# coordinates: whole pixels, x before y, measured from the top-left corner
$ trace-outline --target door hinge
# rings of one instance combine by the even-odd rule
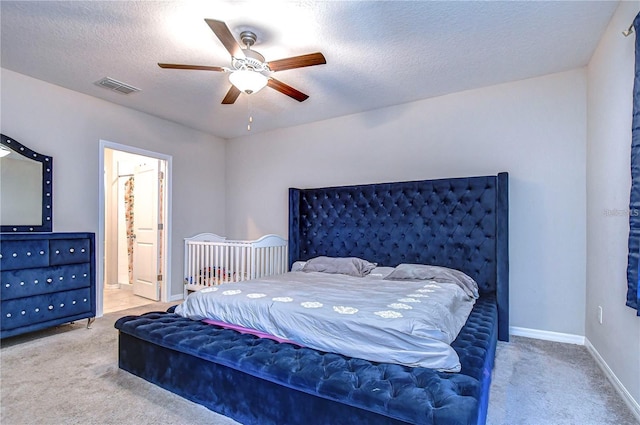
[[[157,281],[162,281],[162,277],[163,278],[162,274],[158,274],[157,277]]]
[[[164,230],[163,223],[159,223],[158,226],[158,230]]]

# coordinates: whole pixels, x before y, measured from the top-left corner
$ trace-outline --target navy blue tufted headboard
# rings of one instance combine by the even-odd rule
[[[375,262],[382,266],[395,266],[401,263],[416,263],[437,265],[458,269],[473,277],[479,283],[481,295],[495,294],[498,303],[500,340],[508,340],[508,173],[501,173],[496,176],[473,177],[306,189],[289,188],[289,268],[294,261],[305,260],[321,255],[336,257],[354,256]]]

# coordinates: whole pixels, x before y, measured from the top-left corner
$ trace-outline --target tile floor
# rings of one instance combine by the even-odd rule
[[[124,286],[118,289],[106,288],[105,287],[104,294],[103,314],[124,310],[129,308],[141,306],[154,303],[154,301],[133,294],[131,286]]]

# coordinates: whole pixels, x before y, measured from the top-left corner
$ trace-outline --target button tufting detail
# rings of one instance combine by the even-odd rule
[[[340,402],[348,400],[350,405],[377,412],[407,423],[425,423],[425,418],[434,418],[427,423],[446,423],[444,416],[453,410],[476,407],[481,390],[479,381],[484,375],[484,355],[495,332],[497,314],[494,297],[478,299],[466,325],[452,345],[461,358],[463,369],[460,373],[448,373],[422,368],[413,368],[394,364],[376,363],[331,353],[326,353],[239,333],[167,313],[148,313],[141,316],[129,316],[119,319],[115,325],[120,331],[146,341],[160,341],[162,346],[230,367],[284,386]],[[469,408],[468,417],[463,423],[475,423],[475,410]]]

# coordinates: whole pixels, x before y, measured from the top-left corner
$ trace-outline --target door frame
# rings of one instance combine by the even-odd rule
[[[164,180],[164,202],[163,245],[164,249],[162,263],[163,279],[160,285],[161,296],[159,301],[170,302],[169,289],[169,284],[171,273],[171,260],[172,256],[171,247],[172,207],[171,209],[172,191],[172,156],[104,140],[100,140],[99,147],[99,185],[98,189],[99,197],[99,207],[98,232],[96,243],[97,280],[96,285],[96,315],[100,318],[103,314],[104,293],[105,247],[105,192],[104,153],[105,149],[110,149],[149,157],[165,161],[166,165]]]

